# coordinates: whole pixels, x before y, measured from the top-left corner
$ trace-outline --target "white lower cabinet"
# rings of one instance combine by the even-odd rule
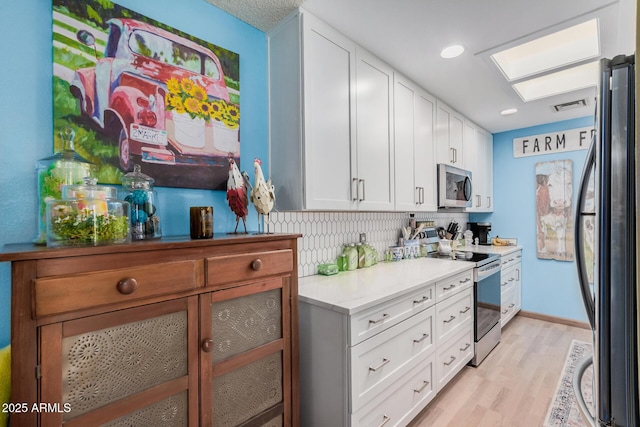
[[[427,405],[440,389],[464,367],[474,354],[473,328],[473,284],[471,268],[440,281],[431,282],[395,298],[381,298],[381,302],[351,315],[333,306],[300,301],[300,354],[301,426],[405,426]],[[388,293],[393,294],[395,290],[391,286]]]
[[[502,256],[501,283],[501,327],[503,327],[521,310],[521,293],[522,273],[521,275],[522,265],[521,260],[523,251],[519,250],[518,251]]]

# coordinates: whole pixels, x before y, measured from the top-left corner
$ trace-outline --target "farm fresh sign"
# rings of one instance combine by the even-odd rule
[[[586,127],[582,128],[572,129],[559,132],[535,135],[513,139],[513,150],[514,158],[533,156],[588,149],[593,135],[596,130],[592,127]]]

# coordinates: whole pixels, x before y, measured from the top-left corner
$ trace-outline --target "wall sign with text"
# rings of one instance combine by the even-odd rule
[[[557,132],[548,133],[518,138],[513,138],[513,150],[514,158],[533,156],[588,149],[591,142],[592,137],[595,133],[595,128],[591,127],[584,127]]]

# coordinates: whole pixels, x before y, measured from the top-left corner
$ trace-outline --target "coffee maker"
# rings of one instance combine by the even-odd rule
[[[473,242],[477,237],[479,245],[491,245],[490,231],[491,231],[491,222],[468,222],[468,229],[472,231],[473,235]]]

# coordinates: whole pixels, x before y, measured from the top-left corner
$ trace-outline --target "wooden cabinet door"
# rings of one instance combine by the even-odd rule
[[[357,174],[352,176],[357,182],[358,210],[394,210],[394,155],[392,114],[393,80],[393,70],[386,64],[367,52],[359,49],[357,52],[356,71],[357,90],[356,103]]]
[[[355,173],[355,122],[353,118],[353,108],[355,89],[355,44],[306,12],[303,16],[303,49],[304,131],[305,209],[334,209],[349,210],[356,207],[355,194],[352,194],[352,177]]]
[[[198,310],[197,297],[190,297],[47,325],[40,327],[40,342],[39,363],[41,368],[40,389],[40,403],[45,404],[60,404],[59,411],[44,411],[40,414],[42,426],[116,426],[137,425],[198,426],[198,334]]]
[[[201,425],[212,426],[267,425],[292,426],[291,354],[290,277],[273,279],[201,295],[200,299],[201,365]]]

